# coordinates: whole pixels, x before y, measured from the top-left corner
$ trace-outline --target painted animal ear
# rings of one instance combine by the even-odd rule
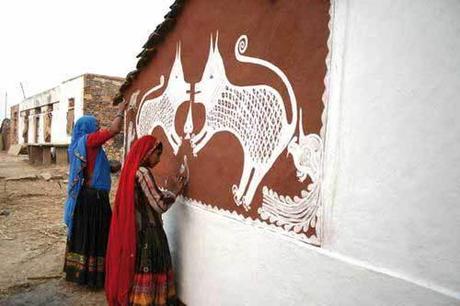
[[[213,52],[213,38],[211,33],[210,35],[210,45],[209,52],[209,56],[212,56]]]
[[[218,35],[219,33],[217,29],[216,34],[216,40],[214,46],[214,53],[218,52]]]
[[[176,59],[179,60],[180,60],[181,52],[181,42],[179,41],[176,45]]]

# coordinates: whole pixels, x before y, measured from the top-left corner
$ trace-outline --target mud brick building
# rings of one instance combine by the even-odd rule
[[[11,135],[12,143],[24,144],[28,146],[31,162],[39,164],[47,164],[52,162],[51,153],[55,150],[57,163],[67,163],[66,149],[71,139],[72,130],[75,123],[81,116],[91,114],[98,118],[102,128],[109,127],[118,109],[112,106],[112,101],[124,79],[118,77],[93,74],[84,74],[63,82],[57,86],[53,88],[27,98],[20,103],[11,107]],[[123,145],[123,136],[119,135],[104,146],[110,159],[120,159]]]

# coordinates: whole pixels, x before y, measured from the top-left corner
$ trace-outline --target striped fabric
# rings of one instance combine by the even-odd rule
[[[105,265],[104,261],[104,257],[100,256],[100,257],[89,256],[89,257],[76,253],[66,251],[65,258],[65,264],[68,270],[75,269],[74,273],[79,274],[83,272],[104,272]]]
[[[177,302],[171,256],[166,235],[162,226],[161,215],[163,213],[171,207],[175,200],[174,196],[170,196],[159,189],[150,170],[144,167],[140,167],[136,174],[137,179],[135,200],[136,210],[136,225],[137,229],[136,244],[136,262],[135,273],[129,296],[129,305],[168,306],[176,306]]]
[[[162,192],[157,186],[151,173],[148,169],[144,167],[140,167],[136,173],[136,178],[150,205],[157,213],[161,214],[167,211],[171,207],[175,200],[174,196],[170,193],[167,194]]]
[[[136,273],[134,279],[134,285],[132,288],[130,295],[130,304],[135,306],[146,305],[165,306],[176,305],[176,294],[174,282],[174,276],[172,271],[165,273],[158,274],[150,273]]]

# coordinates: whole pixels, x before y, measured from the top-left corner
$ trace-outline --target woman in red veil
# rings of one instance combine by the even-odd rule
[[[105,289],[108,302],[110,306],[127,305],[154,305],[171,306],[177,303],[171,257],[165,232],[163,228],[162,214],[168,210],[175,201],[176,197],[183,189],[188,178],[178,175],[175,188],[172,192],[162,191],[158,188],[151,170],[158,164],[162,151],[162,145],[154,136],[144,136],[135,142],[127,156],[121,173],[112,216],[106,260],[106,274]]]

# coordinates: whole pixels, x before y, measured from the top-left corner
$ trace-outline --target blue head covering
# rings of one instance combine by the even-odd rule
[[[72,134],[71,142],[69,146],[68,152],[70,168],[69,171],[69,177],[67,189],[67,197],[64,210],[64,221],[68,228],[68,238],[71,235],[73,222],[73,214],[79,192],[84,183],[84,176],[83,171],[86,166],[86,151],[87,135],[96,132],[98,128],[97,119],[93,116],[83,116],[78,119],[74,127]],[[96,159],[91,187],[109,191],[110,189],[110,167],[104,151],[101,147],[98,153]]]
[[[78,119],[73,129],[72,134],[71,143],[69,147],[69,153],[72,149],[72,145],[73,146],[75,147],[79,139],[84,136],[91,133],[96,132],[98,128],[98,124],[97,119],[93,116],[89,115],[85,115]]]

